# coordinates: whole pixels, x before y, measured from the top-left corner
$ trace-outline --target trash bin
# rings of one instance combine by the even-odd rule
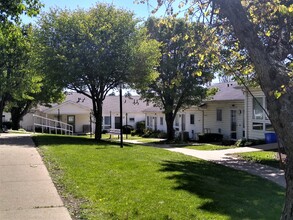
[[[276,143],[277,141],[277,137],[275,133],[265,133],[265,140],[267,144],[272,143]]]

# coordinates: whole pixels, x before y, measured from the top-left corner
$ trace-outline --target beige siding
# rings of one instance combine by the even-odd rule
[[[230,139],[231,131],[231,110],[235,110],[236,112],[236,117],[237,135],[237,139],[239,139],[243,137],[243,129],[244,131],[243,120],[244,105],[243,101],[227,101],[223,102],[213,102],[207,103],[207,107],[204,111],[204,127],[206,131],[208,130],[209,132],[214,133],[221,133],[223,134],[225,139]],[[222,121],[217,121],[217,109],[222,109]]]
[[[265,126],[265,123],[270,123],[269,120],[254,120],[253,117],[253,98],[248,92],[247,97],[247,108],[246,106],[247,112],[247,138],[250,139],[264,139],[265,137],[265,133],[270,131],[266,131],[265,128],[262,130],[253,130],[253,122],[259,122],[264,124]],[[255,98],[256,97],[263,97],[265,100],[265,97],[263,93],[260,89],[253,89],[255,90],[251,90],[251,91]]]

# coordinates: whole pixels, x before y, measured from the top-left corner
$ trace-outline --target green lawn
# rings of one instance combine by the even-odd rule
[[[280,163],[278,159],[277,158],[277,154],[279,153],[272,151],[260,151],[256,152],[252,152],[242,153],[235,154],[236,156],[245,160],[251,161],[253,162],[262,164],[270,166],[277,168],[280,168]]]
[[[128,140],[135,140],[142,143],[154,143],[159,142],[163,139],[153,138],[145,138],[138,136],[137,135],[133,136],[130,134],[126,135],[125,133],[123,136],[123,140],[127,141]],[[118,139],[118,135],[112,135],[111,140],[114,141],[120,141],[120,139]],[[103,140],[106,140],[110,138],[110,134],[103,134],[102,137]]]
[[[278,219],[281,212],[284,195],[284,189],[270,182],[255,176],[191,157],[157,148],[133,145],[129,145],[122,149],[114,143],[103,142],[96,144],[93,140],[79,137],[66,137],[43,135],[34,138],[53,178],[64,197],[77,199],[81,202],[78,219],[96,219],[100,220],[109,219],[121,220],[126,219],[158,220],[167,219],[171,220],[210,219]]]
[[[193,145],[183,146],[186,148],[197,150],[222,150],[226,149],[235,148],[235,146],[225,146],[221,145],[207,144],[195,144],[197,145]]]

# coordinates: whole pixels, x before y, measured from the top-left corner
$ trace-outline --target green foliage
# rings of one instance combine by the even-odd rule
[[[207,133],[203,134],[199,134],[198,136],[199,138],[199,142],[202,143],[220,142],[223,140],[223,135],[218,133]]]
[[[169,115],[167,127],[168,135],[170,139],[174,138],[171,126],[178,111],[199,103],[205,96],[205,88],[201,86],[213,79],[212,68],[212,62],[216,61],[213,51],[216,46],[213,42],[214,38],[207,26],[191,22],[187,22],[182,19],[174,19],[169,17],[162,19],[150,18],[145,25],[151,38],[157,40],[160,44],[161,57],[160,64],[157,68],[159,75],[144,87],[137,88],[139,93],[146,99],[150,100],[163,109],[166,115]]]
[[[149,138],[160,138],[164,139],[167,138],[167,134],[165,132],[158,130],[144,129],[142,136],[142,137]]]
[[[30,16],[30,17],[35,16],[39,13],[42,6],[42,5],[39,0],[0,0],[0,19],[1,23],[4,22],[12,21],[16,22],[20,22],[20,16],[24,14]]]
[[[75,11],[55,9],[43,15],[39,23],[38,38],[41,46],[39,51],[43,62],[43,67],[45,71],[59,80],[60,84],[85,95],[89,97],[93,100],[93,110],[96,121],[96,138],[100,139],[101,125],[102,103],[107,93],[116,88],[122,84],[133,84],[144,81],[144,79],[153,78],[153,66],[157,63],[156,59],[157,43],[154,41],[150,41],[144,31],[138,28],[138,20],[134,18],[133,13],[120,9],[116,9],[113,5],[99,4],[87,10],[79,9]]]

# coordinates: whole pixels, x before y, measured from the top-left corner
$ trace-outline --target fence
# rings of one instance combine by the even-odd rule
[[[56,134],[73,135],[73,126],[69,124],[56,120],[51,119],[44,117],[36,115],[33,115],[33,130],[35,133],[37,129],[38,130],[43,133]]]

